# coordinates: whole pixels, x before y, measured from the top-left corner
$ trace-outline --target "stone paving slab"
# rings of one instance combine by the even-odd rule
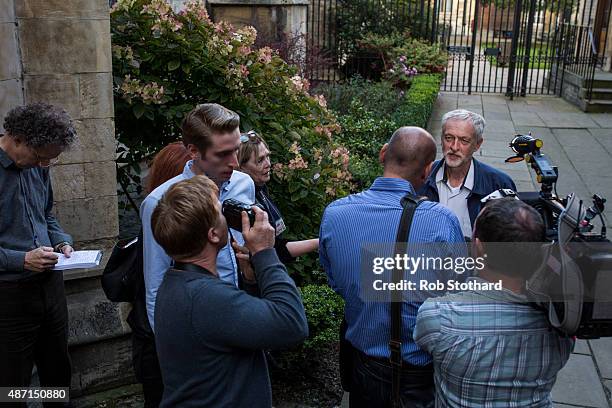
[[[468,106],[474,107],[474,106],[482,108],[482,100],[481,95],[477,94],[468,95],[466,94],[459,94],[458,99],[458,106],[469,110]]]
[[[603,113],[601,114],[597,114],[593,113],[595,114],[590,114],[589,117],[593,120],[602,128],[612,128],[612,115]]]
[[[591,353],[587,340],[579,339],[578,339],[575,344],[574,353],[579,354],[583,354],[590,355]]]
[[[540,127],[545,126],[545,124],[537,113],[533,112],[512,112],[511,117],[512,115],[512,120],[515,126],[535,126]]]
[[[607,129],[589,128],[588,130],[593,136],[602,146],[608,153],[612,155],[612,129]]]
[[[599,408],[609,408],[608,401],[591,356],[576,354],[572,354],[566,366],[559,372],[557,381],[552,391],[552,398],[554,402],[563,403],[580,406]]]
[[[608,362],[612,362],[612,338],[599,338],[601,339],[589,340],[590,345],[593,351],[593,355],[597,361]],[[606,379],[612,380],[612,364],[601,364],[598,366],[602,377]]]
[[[496,133],[506,133],[511,136],[515,130],[513,122],[510,120],[488,120],[485,115],[486,124],[485,131],[485,138],[488,130],[492,130]]]
[[[491,120],[504,120],[509,121],[512,119],[510,115],[510,113],[506,108],[505,110],[499,109],[498,111],[490,110],[491,109],[485,107],[483,117],[484,115],[487,121],[487,122]],[[499,105],[495,105],[493,106],[497,106]]]
[[[508,105],[490,104],[487,102],[483,101],[483,108],[485,112],[485,114],[492,113],[508,113],[511,111],[508,107]]]
[[[498,105],[502,106],[507,107],[507,99],[505,96],[499,95],[483,95],[481,96],[483,104],[483,105],[487,106],[492,104],[493,105]]]
[[[537,112],[540,117],[547,127],[554,128],[585,128],[598,127],[596,123],[585,113],[577,113],[569,112],[565,113],[555,112]]]

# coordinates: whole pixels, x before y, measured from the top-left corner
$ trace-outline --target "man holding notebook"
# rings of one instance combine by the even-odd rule
[[[48,168],[56,162],[59,155],[75,141],[76,133],[70,117],[60,108],[40,103],[13,108],[4,119],[5,134],[0,137],[0,240],[0,387],[29,387],[33,364],[37,366],[41,387],[70,387],[71,370],[67,344],[68,324],[67,308],[62,272],[52,271],[58,259],[57,251],[69,257],[72,252],[72,239],[61,228],[52,214],[53,197]]]

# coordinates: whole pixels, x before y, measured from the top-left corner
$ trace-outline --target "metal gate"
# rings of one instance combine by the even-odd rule
[[[582,76],[590,89],[596,66],[604,62],[600,56],[605,46],[605,36],[602,44],[597,44],[593,32],[593,23],[597,6],[595,1],[585,0],[581,3],[571,0],[442,0],[439,17],[442,29],[438,31],[438,41],[445,46],[449,53],[449,65],[442,89],[448,91],[504,93],[509,96],[524,96],[528,94],[559,94],[566,71]]]
[[[366,32],[385,33],[401,27],[410,27],[415,36],[435,42],[448,51],[449,63],[442,87],[444,91],[504,93],[509,96],[524,96],[528,94],[560,94],[565,75],[570,72],[583,78],[589,100],[596,66],[604,64],[603,53],[606,43],[611,0],[310,0],[307,25],[309,53],[315,50],[318,55],[327,55],[331,63],[324,69],[320,67],[308,73],[311,79],[327,81],[341,80],[354,74],[366,72],[376,59],[366,55],[358,55],[353,51],[359,36]]]

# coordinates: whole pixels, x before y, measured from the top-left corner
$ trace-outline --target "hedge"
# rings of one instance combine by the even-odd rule
[[[426,128],[439,92],[441,81],[441,76],[437,74],[428,74],[415,77],[410,88],[406,94],[403,102],[393,117],[395,122],[401,126],[408,125]]]

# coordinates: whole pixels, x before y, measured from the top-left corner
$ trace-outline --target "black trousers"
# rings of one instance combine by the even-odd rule
[[[389,360],[370,357],[355,349],[353,353],[352,382],[349,397],[349,408],[391,408],[391,381],[392,375],[391,366]],[[401,408],[433,408],[435,403],[433,369],[432,364],[422,367],[409,365],[405,361],[401,371],[400,404]]]
[[[69,387],[71,380],[71,366],[68,350],[68,315],[62,272],[48,271],[29,279],[15,282],[0,282],[0,386],[11,387],[26,387],[30,384],[33,365],[36,364],[41,387]],[[44,406],[54,406],[49,403]]]
[[[142,385],[145,402],[144,408],[156,408],[160,405],[162,398],[164,389],[158,357],[157,357],[154,337],[150,336],[140,336],[134,333],[132,336],[132,355],[134,371],[137,379]]]

